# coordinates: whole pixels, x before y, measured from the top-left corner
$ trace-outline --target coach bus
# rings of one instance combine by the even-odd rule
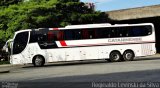
[[[63,28],[48,28],[30,29],[22,30],[15,32],[14,38],[13,38],[10,63],[13,64],[24,64],[33,63],[34,66],[42,66],[46,63],[53,62],[68,61],[72,61],[79,60],[77,61],[87,60],[102,59],[114,62],[123,61],[130,61],[134,60],[135,57],[139,57],[144,56],[153,55],[156,53],[155,42],[155,34],[154,25],[151,23],[128,24],[119,24],[113,25],[106,23],[102,24],[93,24],[77,25],[73,25],[67,26]]]

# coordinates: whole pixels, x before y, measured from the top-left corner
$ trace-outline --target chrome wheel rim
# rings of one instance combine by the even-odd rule
[[[119,60],[120,56],[117,54],[112,54],[112,58],[116,61]]]
[[[37,56],[35,60],[35,64],[36,66],[40,66],[41,65],[43,60],[42,57],[38,56]]]
[[[125,56],[127,60],[130,60],[131,59],[133,55],[131,53],[127,53]]]

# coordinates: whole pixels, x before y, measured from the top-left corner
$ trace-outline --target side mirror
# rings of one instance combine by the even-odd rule
[[[12,46],[13,42],[13,39],[9,39],[5,44],[6,45],[4,45],[2,50],[6,51],[4,52],[9,52],[9,50]]]

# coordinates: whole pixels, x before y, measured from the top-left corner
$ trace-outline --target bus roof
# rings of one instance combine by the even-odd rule
[[[61,28],[45,28],[31,29],[20,30],[15,32],[16,33],[24,32],[29,31],[35,30],[36,31],[49,29],[50,30],[54,30],[52,29],[58,30],[56,29],[61,30],[74,29],[88,28],[92,28],[105,27],[117,27],[130,26],[136,26],[145,25],[149,25],[153,26],[153,24],[151,23],[145,23],[131,24],[118,24],[112,25],[108,23],[102,23],[100,24],[86,24],[82,25],[84,24],[80,25],[69,25],[65,27]]]
[[[64,28],[84,28],[91,27],[104,26],[111,26],[111,24],[109,23],[102,23],[98,24],[87,24],[75,25],[69,25]]]
[[[33,30],[31,29],[24,29],[26,30],[21,30],[14,32],[16,33],[25,32]]]
[[[78,25],[70,25],[63,28],[57,28],[60,30],[70,29],[74,29],[87,28],[92,28],[105,27],[120,27],[127,26],[125,27],[130,26],[136,26],[145,25],[149,25],[153,26],[153,24],[151,23],[145,23],[131,24],[117,24],[113,25],[106,23],[102,24],[92,24]]]

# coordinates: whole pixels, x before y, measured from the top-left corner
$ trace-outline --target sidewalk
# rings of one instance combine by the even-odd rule
[[[4,65],[0,65],[0,74],[3,73],[9,73],[10,71],[13,67],[11,64],[8,64]]]
[[[0,74],[13,72],[20,69],[25,66],[28,66],[26,65],[15,65],[7,64],[3,64],[5,65],[0,65]]]

